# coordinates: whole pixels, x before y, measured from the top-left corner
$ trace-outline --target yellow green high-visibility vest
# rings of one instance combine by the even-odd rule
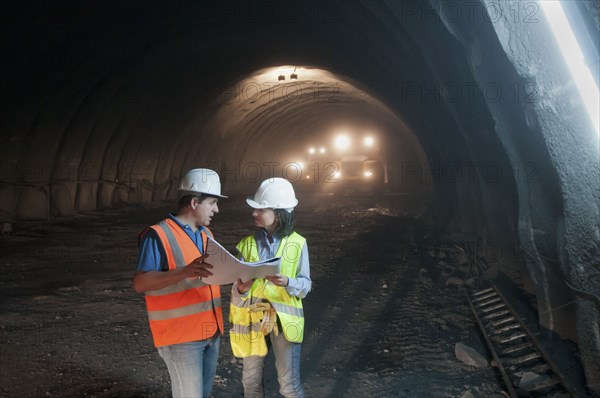
[[[269,301],[276,311],[286,340],[299,343],[303,341],[304,317],[301,299],[291,295],[282,287],[277,286],[265,279],[261,278],[255,281],[246,297],[239,297],[238,301],[232,297],[229,319],[231,323],[230,340],[234,356],[241,358],[255,355],[262,356],[267,355],[267,348],[264,336],[259,329],[260,321],[262,316],[260,312],[249,312],[248,307],[252,304],[262,301]],[[298,271],[298,264],[303,247],[306,241],[304,237],[295,232],[281,240],[275,257],[281,257],[281,273],[291,278],[296,278]],[[241,240],[236,247],[245,260],[251,262],[260,261],[257,243],[254,236],[250,235]]]

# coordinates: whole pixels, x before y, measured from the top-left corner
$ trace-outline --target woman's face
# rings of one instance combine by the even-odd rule
[[[278,224],[278,220],[276,218],[274,210],[271,208],[266,208],[264,209],[254,209],[252,213],[253,218],[256,226],[262,228],[266,228],[269,232],[273,232],[276,228]]]

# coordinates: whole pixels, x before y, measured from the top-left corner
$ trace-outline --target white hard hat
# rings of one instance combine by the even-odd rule
[[[290,213],[297,204],[298,204],[292,184],[286,179],[274,177],[263,181],[256,192],[253,197],[248,197],[246,200],[251,207],[259,209],[265,208],[284,209]]]
[[[209,169],[198,168],[188,171],[182,178],[178,189],[180,197],[186,195],[205,194],[223,198],[227,198],[227,196],[221,195],[221,186],[218,174],[214,171]]]

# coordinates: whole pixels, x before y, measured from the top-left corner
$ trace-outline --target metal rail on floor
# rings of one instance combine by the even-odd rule
[[[549,356],[544,353],[534,336],[521,320],[494,284],[479,290],[467,292],[468,302],[501,374],[509,394],[512,398],[532,396],[547,397],[572,397],[576,396],[568,388],[561,374]]]

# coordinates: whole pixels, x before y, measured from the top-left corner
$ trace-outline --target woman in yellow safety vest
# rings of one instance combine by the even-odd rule
[[[237,248],[243,260],[253,262],[276,257],[281,257],[281,268],[280,273],[255,280],[243,281],[239,279],[233,284],[230,311],[230,339],[234,356],[243,358],[243,373],[242,380],[245,397],[260,397],[264,396],[263,383],[264,364],[270,348],[274,353],[281,395],[285,397],[305,397],[300,378],[300,354],[304,331],[304,317],[302,301],[311,288],[309,257],[305,238],[294,231],[295,216],[294,207],[298,204],[292,184],[283,178],[270,178],[262,183],[253,197],[247,198],[247,203],[254,209],[252,213],[255,225],[261,229],[254,234],[247,236],[238,243]]]

